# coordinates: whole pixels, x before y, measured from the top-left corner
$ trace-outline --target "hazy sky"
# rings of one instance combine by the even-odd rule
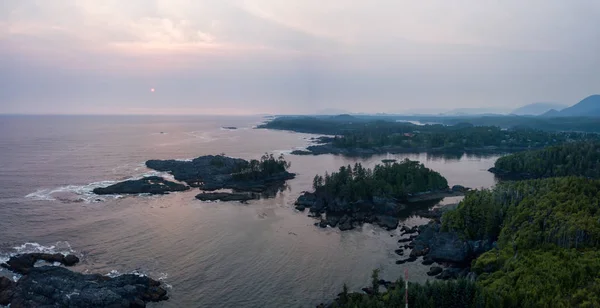
[[[600,0],[590,0],[235,0],[0,0],[0,113],[297,113],[310,113],[320,109],[332,108],[358,112],[395,112],[408,109],[449,109],[463,107],[510,108],[542,100],[572,105],[589,94],[600,93]]]

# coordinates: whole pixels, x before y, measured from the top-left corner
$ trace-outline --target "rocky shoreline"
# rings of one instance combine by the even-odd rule
[[[360,226],[365,223],[369,223],[377,225],[387,230],[392,230],[397,228],[399,224],[400,212],[404,210],[412,204],[425,201],[438,200],[448,197],[459,196],[463,196],[468,189],[458,185],[451,189],[440,191],[417,194],[410,197],[403,204],[398,200],[390,198],[375,198],[371,201],[362,200],[355,202],[344,202],[338,199],[332,197],[327,200],[320,199],[314,192],[305,192],[295,201],[295,206],[298,211],[305,211],[308,207],[310,216],[319,220],[315,225],[323,228],[327,227],[338,228],[342,231],[350,230]]]
[[[123,275],[113,278],[97,274],[83,274],[75,272],[61,266],[35,266],[38,261],[44,261],[50,263],[59,263],[65,266],[73,266],[79,262],[79,258],[74,255],[50,254],[41,253],[30,253],[11,257],[7,262],[0,265],[13,272],[23,275],[16,283],[5,277],[0,277],[0,304],[14,308],[39,307],[146,307],[146,303],[163,301],[168,299],[167,291],[161,286],[161,282],[152,279],[148,277],[131,274]]]
[[[366,148],[355,147],[349,148],[345,148],[337,147],[330,143],[324,143],[326,144],[321,144],[309,146],[304,150],[295,150],[290,153],[294,155],[319,155],[328,154],[341,155],[351,157],[366,157],[374,155],[391,153],[392,154],[408,154],[425,153],[445,155],[456,155],[465,153],[472,154],[500,154],[517,152],[529,149],[525,147],[513,147],[509,148],[505,147],[498,147],[494,146],[479,148],[467,148],[457,149],[416,147],[410,148],[395,146],[386,146]]]
[[[525,180],[537,178],[535,176],[529,173],[516,173],[504,170],[494,167],[491,168],[487,170],[492,173],[502,180]]]
[[[189,161],[171,160],[150,160],[145,163],[147,167],[156,171],[167,172],[174,176],[175,180],[185,183],[183,184],[170,181],[158,176],[145,177],[141,179],[123,181],[107,187],[93,189],[94,193],[99,195],[114,194],[166,194],[170,192],[185,191],[191,188],[198,188],[204,192],[196,196],[196,199],[210,201],[218,200],[225,201],[246,201],[263,197],[272,197],[279,191],[285,188],[285,181],[295,178],[295,174],[286,171],[287,164],[282,157],[276,159],[271,156],[264,156],[262,161],[233,158],[222,155],[209,155],[199,157]],[[215,191],[228,188],[234,192],[206,193]]]

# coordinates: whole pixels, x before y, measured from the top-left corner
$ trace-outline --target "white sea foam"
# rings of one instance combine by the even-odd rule
[[[32,253],[47,253],[54,254],[59,253],[64,255],[73,254],[78,255],[81,259],[82,255],[73,250],[71,246],[68,242],[64,241],[60,241],[52,245],[45,246],[38,243],[32,242],[28,242],[21,245],[12,247],[4,251],[0,251],[0,264],[6,262],[13,256],[21,254]],[[15,282],[19,280],[22,276],[18,274],[14,274],[12,278]],[[55,266],[60,266],[60,264],[54,263]],[[3,270],[0,266],[0,272]]]
[[[103,202],[110,199],[118,199],[123,197],[123,195],[104,195],[100,196],[93,193],[94,188],[106,187],[117,183],[121,181],[130,180],[136,180],[150,176],[159,176],[171,181],[175,181],[174,177],[170,174],[166,172],[153,171],[149,171],[142,174],[118,181],[114,180],[108,180],[96,182],[84,185],[71,185],[50,189],[44,188],[36,191],[25,196],[25,198],[31,199],[37,201],[51,201],[74,202],[80,202],[88,204],[93,203]]]
[[[65,255],[72,254],[76,253],[72,248],[69,242],[65,241],[60,241],[52,245],[45,246],[38,243],[32,242],[28,242],[23,244],[19,246],[12,247],[13,251],[11,255],[30,253],[48,253],[52,254],[59,253]]]
[[[149,276],[145,273],[139,270],[134,270],[127,273],[122,273],[117,270],[111,270],[110,272],[104,275],[105,276],[112,278],[115,278],[124,275],[128,274],[132,274],[141,277],[145,277]],[[163,273],[162,273],[160,273],[159,277],[162,277],[164,274],[166,279],[167,274]],[[163,281],[159,278],[158,280],[159,280]]]

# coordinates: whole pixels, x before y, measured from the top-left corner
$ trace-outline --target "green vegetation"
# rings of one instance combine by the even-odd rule
[[[574,177],[566,177],[503,183],[490,190],[471,192],[456,210],[447,212],[443,217],[443,229],[458,232],[468,239],[498,239],[498,248],[483,254],[474,263],[472,269],[480,275],[478,283],[488,294],[492,294],[501,307],[563,307],[584,306],[597,307],[600,303],[598,293],[600,272],[600,180]]]
[[[564,176],[583,176],[595,178],[600,178],[600,142],[578,142],[557,146],[548,147],[543,149],[518,153],[502,157],[496,161],[495,166],[491,171],[501,175],[531,178],[557,177]]]
[[[336,135],[328,144],[309,147],[310,151],[317,154],[324,153],[341,153],[345,150],[352,149],[378,149],[382,151],[402,152],[423,151],[452,152],[476,151],[497,152],[506,152],[555,145],[573,141],[588,140],[599,140],[600,136],[588,133],[564,132],[549,132],[527,128],[502,129],[496,126],[475,126],[469,123],[457,123],[451,126],[437,124],[431,125],[418,125],[375,118],[360,118],[347,116],[325,118],[303,117],[292,117],[278,118],[259,127],[264,128],[290,130],[300,132]]]
[[[375,198],[389,198],[401,200],[405,199],[412,194],[423,192],[443,190],[448,188],[448,184],[445,178],[438,173],[427,168],[419,162],[406,159],[400,163],[388,162],[382,165],[376,165],[373,170],[364,168],[360,163],[355,164],[354,169],[350,165],[341,167],[338,172],[333,172],[330,176],[327,172],[324,177],[317,175],[313,181],[313,187],[317,196],[331,196],[347,202],[355,202],[360,200],[371,201]]]
[[[475,282],[461,280],[429,283],[423,285],[411,284],[409,288],[409,306],[414,307],[600,307],[600,222],[600,180],[581,177],[564,177],[500,183],[493,189],[470,192],[456,209],[446,212],[442,218],[442,231],[458,232],[466,241],[484,239],[497,240],[497,247],[474,259],[471,270],[478,275]],[[399,307],[404,301],[403,283],[399,282],[392,290],[373,295],[354,293],[340,296],[332,307]]]
[[[429,308],[448,307],[464,308],[467,307],[484,307],[485,298],[480,289],[475,283],[465,280],[457,280],[455,281],[442,281],[428,282],[424,284],[409,283],[408,294],[408,301],[409,307]],[[335,308],[353,308],[357,307],[368,308],[393,308],[404,307],[405,301],[405,282],[400,278],[393,287],[384,292],[376,292],[379,286],[375,285],[374,294],[370,295],[359,293],[354,293],[342,292],[338,298],[330,307]]]
[[[448,125],[455,125],[461,123],[469,123],[478,126],[496,126],[509,129],[532,129],[553,132],[567,131],[576,132],[587,132],[600,133],[600,120],[596,117],[556,117],[508,116],[497,115],[499,116],[474,116],[452,117],[426,116],[404,117],[398,117],[402,119],[417,121],[440,123]]]
[[[286,161],[282,153],[277,159],[271,154],[267,154],[265,153],[259,161],[254,159],[245,164],[239,165],[236,171],[233,175],[233,178],[237,180],[243,180],[262,179],[278,174],[285,173],[292,163]]]

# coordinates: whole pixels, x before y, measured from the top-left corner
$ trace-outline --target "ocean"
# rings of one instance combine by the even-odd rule
[[[494,186],[494,175],[486,171],[499,156],[447,158],[423,154],[380,155],[367,158],[350,158],[332,155],[310,156],[285,155],[297,177],[287,183],[287,188],[274,198],[252,201],[247,204],[220,202],[202,202],[195,199],[196,190],[160,196],[97,196],[92,193],[93,188],[132,178],[153,174],[168,176],[145,168],[144,162],[149,159],[189,159],[208,154],[220,154],[247,159],[258,158],[265,153],[283,154],[306,147],[315,135],[253,128],[266,119],[259,117],[191,116],[0,116],[0,262],[13,254],[36,251],[75,253],[83,259],[73,270],[110,275],[135,272],[163,281],[168,287],[171,300],[148,305],[152,307],[311,307],[334,298],[345,282],[354,291],[369,284],[371,271],[379,267],[383,279],[396,280],[408,268],[411,281],[425,282],[428,267],[416,262],[396,266],[399,230],[387,231],[371,225],[345,232],[330,228],[322,229],[314,226],[315,220],[294,209],[293,203],[302,191],[310,190],[314,175],[335,171],[341,166],[358,162],[370,167],[387,158],[419,160],[447,178],[450,183],[476,188]],[[409,226],[426,223],[426,219],[409,215],[400,222]],[[0,275],[17,278],[5,270],[0,270]],[[449,199],[442,202],[453,203],[459,200]],[[223,129],[230,126],[238,129]]]

